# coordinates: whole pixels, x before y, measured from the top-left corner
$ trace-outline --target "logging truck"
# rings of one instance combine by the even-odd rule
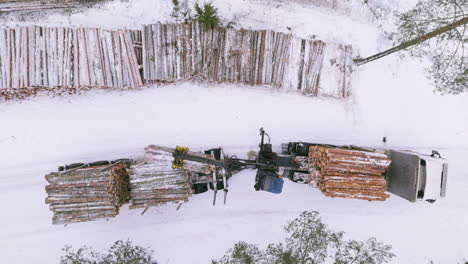
[[[262,128],[260,132],[261,137],[260,148],[254,159],[240,159],[234,156],[225,155],[221,148],[210,149],[203,152],[192,152],[187,148],[181,147],[173,148],[151,145],[145,149],[145,169],[137,169],[141,162],[128,159],[123,159],[109,162],[79,163],[59,167],[59,171],[64,172],[72,169],[122,163],[126,165],[130,173],[130,182],[133,178],[138,179],[139,175],[131,176],[140,170],[146,173],[140,177],[147,177],[148,173],[157,178],[162,166],[170,165],[166,168],[186,171],[188,182],[192,187],[192,193],[196,194],[205,192],[210,189],[214,190],[213,204],[215,204],[218,190],[223,190],[225,204],[228,191],[228,180],[236,172],[248,168],[257,170],[254,187],[258,191],[265,191],[278,194],[282,192],[284,177],[298,183],[306,183],[319,189],[325,196],[376,201],[382,201],[389,197],[387,191],[414,203],[421,200],[432,202],[445,196],[447,183],[447,175],[448,163],[437,151],[433,151],[431,155],[425,155],[410,151],[379,149],[301,142],[290,142],[282,145],[282,150],[280,154],[273,152],[270,137]],[[161,175],[171,175],[166,169],[161,171]],[[131,182],[129,186],[137,186]],[[155,200],[162,199],[160,195]]]
[[[387,191],[403,198],[411,202],[422,201],[422,200],[433,203],[438,199],[445,197],[446,193],[448,172],[448,163],[446,159],[442,158],[438,151],[433,150],[432,154],[428,155],[417,153],[412,151],[404,150],[371,149],[352,146],[341,146],[300,142],[292,142],[282,145],[282,154],[294,157],[307,157],[309,154],[309,147],[319,145],[335,148],[340,148],[354,150],[362,150],[384,154],[392,161],[385,173],[386,186]],[[284,176],[295,182],[307,182],[306,176],[308,172],[303,169],[295,170],[286,170]]]

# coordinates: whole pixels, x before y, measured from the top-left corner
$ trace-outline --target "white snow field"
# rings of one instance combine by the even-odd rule
[[[133,91],[97,91],[74,96],[56,97],[39,96],[26,101],[0,102],[0,243],[1,263],[58,263],[65,245],[77,247],[88,245],[98,249],[107,248],[116,240],[129,238],[138,244],[153,248],[159,263],[207,263],[224,255],[227,249],[240,240],[265,246],[286,237],[282,226],[305,210],[319,211],[325,222],[336,230],[344,230],[349,238],[366,239],[372,236],[393,246],[396,257],[392,263],[456,263],[468,257],[468,161],[468,94],[453,96],[437,96],[423,72],[424,63],[414,59],[402,59],[393,55],[358,68],[354,74],[352,99],[342,101],[326,98],[312,98],[255,87],[186,82],[152,87]],[[142,210],[129,210],[125,205],[117,217],[93,222],[55,226],[51,225],[52,213],[44,201],[46,196],[44,175],[67,163],[140,156],[146,145],[186,146],[192,149],[202,149],[220,146],[229,154],[245,157],[247,151],[257,149],[259,127],[264,127],[272,137],[272,142],[279,151],[280,144],[290,141],[310,141],[369,146],[381,146],[382,136],[388,137],[387,147],[427,152],[436,148],[450,162],[447,197],[432,204],[424,202],[412,203],[393,195],[385,203],[325,197],[316,189],[286,181],[282,194],[276,195],[264,192],[255,192],[253,188],[255,171],[247,170],[237,174],[230,180],[227,204],[212,205],[212,192],[195,195],[179,209],[173,204],[150,209],[142,216]],[[243,13],[238,24],[243,27],[272,29],[286,31],[288,25],[297,36],[317,35],[319,39],[343,41],[354,45],[364,56],[391,46],[368,18],[350,17],[322,8],[270,1],[236,0],[224,1],[213,1],[225,17]],[[132,0],[124,2],[111,2],[98,10],[91,10],[69,16],[57,14],[33,23],[47,25],[78,25],[137,28],[141,24],[159,21],[170,21],[171,1]],[[407,1],[395,1],[394,6],[407,8]],[[17,19],[5,23],[11,25],[29,23]]]

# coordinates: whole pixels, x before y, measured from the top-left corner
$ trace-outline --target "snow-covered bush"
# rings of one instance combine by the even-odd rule
[[[313,264],[325,263],[346,264],[354,263],[359,264],[376,264],[387,263],[395,256],[391,251],[391,246],[382,243],[373,238],[368,239],[367,241],[343,240],[344,232],[336,232],[330,229],[321,219],[318,212],[303,212],[299,217],[288,223],[285,227],[285,231],[289,234],[284,243],[270,244],[264,252],[256,246],[245,242],[238,242],[233,248],[228,250],[225,256],[221,259],[217,261],[213,259],[212,264],[248,264],[252,263],[265,264],[304,264],[308,263]]]
[[[361,263],[370,264],[386,263],[392,259],[394,255],[391,252],[391,246],[383,244],[384,243],[378,241],[374,238],[371,238],[366,241],[361,241],[351,240],[346,242],[339,247],[335,255],[335,264]]]
[[[173,17],[176,19],[176,22],[181,23],[181,22],[186,23],[190,22],[192,19],[191,10],[188,3],[188,0],[172,0],[172,2],[174,6],[171,15]]]
[[[260,250],[256,245],[249,244],[241,241],[235,244],[233,248],[228,250],[227,253],[221,260],[211,262],[214,264],[255,264],[264,262],[264,258],[263,254]]]
[[[136,245],[134,245],[130,240],[124,241],[118,240],[108,250],[107,252],[103,254],[96,251],[90,247],[84,246],[75,251],[72,247],[68,246],[63,248],[65,255],[61,257],[60,264],[158,264],[152,258],[153,250]]]

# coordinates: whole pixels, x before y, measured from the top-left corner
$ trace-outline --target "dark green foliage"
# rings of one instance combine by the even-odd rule
[[[217,8],[216,8],[210,3],[204,3],[201,7],[197,2],[195,5],[195,9],[196,13],[195,18],[203,27],[206,30],[212,29],[219,26],[220,24],[220,19],[217,13]]]
[[[380,264],[389,262],[395,256],[391,251],[391,246],[378,242],[374,237],[362,242],[353,240],[347,241],[343,241],[344,232],[335,232],[329,229],[327,225],[323,223],[317,212],[303,212],[299,217],[290,222],[285,226],[285,230],[289,235],[284,243],[270,244],[265,251],[259,250],[257,246],[243,242],[237,243],[233,248],[228,250],[226,254],[221,260],[211,262],[214,264],[248,264],[252,263],[261,264],[316,264],[323,263],[348,264]]]
[[[129,240],[125,241],[118,240],[108,249],[107,253],[103,254],[96,252],[92,248],[84,246],[75,251],[71,247],[67,246],[62,250],[66,253],[61,257],[60,264],[157,264],[152,259],[153,250],[135,245]]]
[[[409,49],[410,54],[414,56],[423,56],[427,55],[431,57],[433,64],[429,71],[430,77],[434,82],[437,91],[443,94],[457,94],[468,91],[468,24],[465,23],[451,30],[446,31]],[[415,7],[407,12],[400,15],[398,23],[398,31],[394,35],[394,39],[396,43],[401,43],[416,39],[425,34],[432,32],[436,32],[443,27],[468,18],[468,1],[456,0],[420,0]]]

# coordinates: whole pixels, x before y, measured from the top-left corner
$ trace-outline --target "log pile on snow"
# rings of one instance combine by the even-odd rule
[[[101,218],[107,218],[116,216],[122,204],[128,202],[129,196],[129,178],[126,169],[126,165],[120,163],[115,164],[88,168],[78,168],[67,171],[51,173],[45,176],[49,184],[46,188],[47,195],[46,202],[54,213],[53,220],[53,224],[63,224],[67,223],[88,221]]]
[[[219,27],[205,32],[198,23],[180,24],[158,24],[146,25],[143,30],[108,30],[92,28],[64,28],[36,26],[0,29],[0,98],[8,99],[28,97],[44,90],[54,95],[70,94],[85,90],[100,88],[114,89],[135,88],[154,83],[162,83],[193,79],[201,79],[207,81],[253,85],[268,85],[274,88],[289,91],[297,91],[307,95],[346,98],[351,92],[352,52],[351,46],[314,40],[297,39],[293,35],[266,30],[241,30]]]
[[[339,148],[320,146],[311,146],[309,149],[309,165],[311,176],[317,184],[319,189],[327,196],[369,200],[370,201],[382,201],[390,196],[386,193],[386,182],[384,174],[391,162],[385,154],[361,150]]]
[[[115,31],[92,28],[64,28],[29,26],[31,27],[7,28],[0,29],[0,97],[8,98],[18,93],[26,97],[30,93],[36,93],[40,89],[57,93],[72,93],[82,89],[97,88],[135,88],[143,85],[134,41],[137,42],[142,31],[120,30]]]
[[[267,30],[241,30],[219,27],[205,32],[197,23],[187,24],[158,24],[146,25],[143,30],[143,59],[144,79],[148,82],[167,82],[197,78],[209,81],[255,85],[268,85],[285,90],[298,91],[307,95],[320,95],[344,98],[350,95],[351,55],[352,51],[350,46],[334,44],[329,45],[319,40],[308,40],[295,38],[290,34],[281,33]],[[322,82],[321,73],[323,67],[327,76],[333,75],[333,81],[324,86]]]
[[[46,9],[69,8],[74,8],[80,5],[84,1],[78,0],[0,0],[0,12],[21,11],[39,10]]]

